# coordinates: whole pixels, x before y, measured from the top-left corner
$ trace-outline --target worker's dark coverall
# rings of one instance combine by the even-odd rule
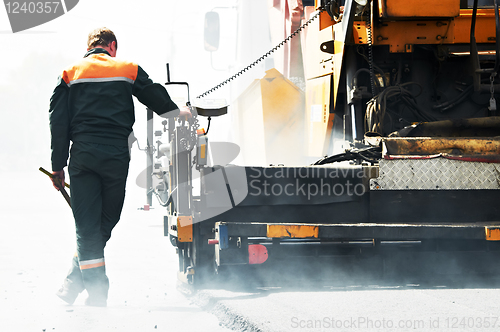
[[[111,56],[104,49],[96,48],[88,51],[83,59],[63,72],[53,93],[50,103],[50,118],[52,161],[52,171],[62,170],[67,164],[69,145],[72,140],[69,168],[72,210],[75,220],[77,240],[77,252],[64,286],[74,292],[88,291],[90,298],[106,301],[109,285],[105,272],[104,249],[113,228],[119,220],[123,204],[130,157],[129,150],[129,139],[134,121],[134,106],[132,96],[136,96],[138,100],[160,115],[169,112],[169,117],[180,114],[177,105],[173,103],[164,87],[151,81],[143,69],[136,64],[119,60]]]

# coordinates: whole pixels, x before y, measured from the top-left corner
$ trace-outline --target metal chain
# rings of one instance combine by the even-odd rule
[[[494,71],[490,76],[490,92],[493,98],[495,90],[494,89],[494,82],[496,74]]]
[[[303,25],[298,28],[281,42],[262,56],[252,63],[232,76],[216,86],[200,95],[196,98],[202,98],[213,92],[219,88],[230,82],[245,72],[250,69],[269,56],[295,36],[305,28],[323,12],[334,0],[330,0],[323,6],[319,7],[318,12],[307,21]]]
[[[490,76],[490,91],[491,95],[490,100],[490,106],[488,107],[489,111],[493,112],[496,111],[497,107],[496,105],[496,101],[494,97],[495,92],[494,83],[495,77],[497,74],[496,72],[492,72]]]
[[[191,131],[190,134],[190,144],[189,149],[192,150],[197,144],[198,138],[197,140],[198,136],[197,132],[200,127],[200,126],[197,115],[193,114],[192,118],[189,122]]]

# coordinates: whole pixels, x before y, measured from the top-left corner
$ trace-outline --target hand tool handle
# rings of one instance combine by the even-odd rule
[[[67,202],[70,207],[71,207],[71,203],[70,198],[68,194],[62,185],[60,180],[59,178],[55,178],[56,185],[60,188],[60,191],[63,196]],[[42,167],[40,167],[39,170],[43,173],[47,175],[51,178],[54,178],[54,176],[49,172]],[[67,186],[65,187],[70,188],[70,186],[66,183],[64,181],[64,186]]]

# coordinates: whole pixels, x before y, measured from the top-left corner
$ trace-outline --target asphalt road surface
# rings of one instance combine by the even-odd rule
[[[386,272],[411,267],[415,263],[411,260],[392,262],[356,262],[340,273],[334,265],[285,261],[275,270],[257,269],[240,271],[228,270],[226,276],[200,290],[177,286],[177,260],[174,249],[163,235],[162,222],[163,211],[157,206],[150,212],[138,210],[145,201],[144,191],[135,186],[134,175],[139,173],[132,169],[122,219],[115,229],[106,249],[107,272],[110,279],[110,290],[107,308],[84,307],[85,293],[81,294],[73,306],[67,305],[54,295],[67,272],[75,247],[74,227],[71,212],[61,195],[51,188],[50,180],[38,172],[1,174],[2,192],[0,203],[0,331],[194,331],[496,331],[500,331],[499,283],[495,278],[478,280],[477,276],[459,277],[452,266],[442,266],[439,273],[449,271],[453,278],[437,279],[408,274],[403,278],[378,276],[376,267],[385,264]],[[326,278],[316,279],[320,270],[336,271]],[[473,265],[464,265],[460,269],[473,270]],[[493,255],[489,258],[492,265],[498,265]]]
[[[157,209],[148,212],[137,210],[145,201],[144,191],[135,186],[134,171],[131,172],[126,201],[121,220],[115,229],[105,252],[107,273],[110,280],[108,308],[88,307],[84,305],[86,293],[82,293],[73,305],[68,305],[55,296],[69,268],[75,249],[74,225],[71,212],[62,196],[53,189],[49,178],[36,170],[28,173],[10,173],[4,172],[0,175],[2,184],[0,206],[0,331],[10,332],[91,331],[228,331],[220,326],[217,318],[193,303],[191,299],[177,290],[177,260],[174,249],[163,235],[161,211]]]
[[[291,287],[287,286],[267,287],[243,290],[204,290],[197,295],[225,325],[237,328],[243,327],[247,331],[500,331],[500,307],[498,303],[499,291],[497,287],[454,287],[447,285],[424,286],[416,284],[404,285],[376,285],[362,284],[349,286],[321,286],[317,287],[309,285]]]

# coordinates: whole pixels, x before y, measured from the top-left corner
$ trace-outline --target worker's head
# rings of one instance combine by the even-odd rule
[[[87,44],[88,46],[88,50],[95,48],[102,48],[106,50],[112,57],[116,57],[117,45],[117,41],[114,33],[110,30],[104,27],[93,30],[89,35]]]

